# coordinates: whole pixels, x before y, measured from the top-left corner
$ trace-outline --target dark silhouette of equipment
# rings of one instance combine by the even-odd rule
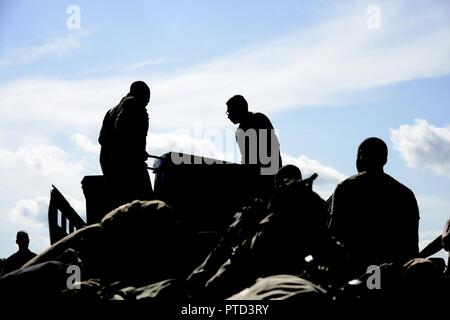
[[[224,231],[232,220],[233,213],[254,198],[269,198],[273,190],[274,175],[261,175],[259,165],[242,165],[221,160],[174,152],[170,152],[159,156],[150,156],[156,160],[151,168],[155,175],[155,198],[163,201],[181,213],[187,224],[191,225],[199,236],[199,241],[205,246],[205,250],[209,250],[219,238],[219,234]],[[79,216],[62,195],[57,188],[53,187],[49,212],[49,226],[51,243],[54,243],[66,235],[83,226],[99,222],[112,209],[109,205],[106,185],[103,176],[85,176],[81,182],[86,200],[86,222]],[[183,159],[183,163],[177,163],[178,159]],[[58,221],[58,213],[61,217]]]
[[[54,186],[52,186],[49,207],[48,211],[48,215],[50,238],[50,242],[53,244],[67,235],[87,225],[83,220],[71,206],[58,189]]]

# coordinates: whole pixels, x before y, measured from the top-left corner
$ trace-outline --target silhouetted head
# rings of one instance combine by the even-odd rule
[[[19,248],[19,250],[23,250],[28,248],[29,242],[29,237],[27,232],[23,231],[19,231],[16,236],[16,242]]]
[[[279,169],[275,177],[275,188],[277,189],[282,187],[288,184],[293,181],[302,179],[302,175],[300,170],[297,166],[293,165],[285,165]]]
[[[229,119],[235,124],[239,123],[243,120],[248,116],[248,104],[244,97],[241,95],[235,95],[226,102],[227,108],[227,114]]]
[[[130,89],[130,94],[135,97],[138,102],[144,106],[146,106],[148,103],[150,99],[150,90],[146,83],[142,81],[136,81],[131,84]]]
[[[387,146],[384,141],[380,139],[375,137],[371,137],[363,141],[360,145],[358,149],[357,159],[356,164],[358,172],[383,172],[383,168],[387,161],[388,151]]]

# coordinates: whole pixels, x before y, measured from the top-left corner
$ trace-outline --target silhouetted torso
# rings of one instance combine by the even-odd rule
[[[134,163],[140,164],[144,163],[147,158],[146,149],[146,138],[149,125],[149,118],[145,107],[136,105],[134,97],[126,95],[117,106],[109,110],[105,116],[100,134],[99,141],[102,147],[102,153],[101,164],[104,171],[109,172],[110,168],[118,169],[115,167],[121,168],[123,164]]]
[[[269,211],[273,213],[266,217],[265,221],[260,222],[263,227],[260,239],[260,245],[255,241],[255,248],[261,251],[259,256],[264,258],[265,262],[260,264],[259,269],[264,270],[261,274],[270,274],[294,272],[298,272],[304,262],[304,258],[310,254],[315,256],[323,254],[324,246],[328,236],[326,225],[326,203],[318,194],[306,187],[301,180],[297,180],[282,188],[275,192],[269,206]]]
[[[256,148],[258,156],[260,155],[259,151],[260,145],[260,139],[264,138],[259,130],[266,130],[267,150],[264,154],[271,155],[271,148],[272,144],[275,144],[276,152],[278,153],[279,161],[279,165],[277,169],[282,166],[280,153],[279,142],[277,137],[275,134],[273,126],[268,117],[261,113],[257,113],[249,112],[247,118],[241,122],[236,132],[236,137],[242,157],[241,163],[246,164],[251,163],[250,146],[250,140],[239,139],[239,137],[242,133],[250,129],[256,130],[257,140]],[[261,164],[259,156],[257,159],[257,164]]]
[[[225,296],[235,290],[239,290],[260,277],[277,274],[296,274],[301,272],[307,255],[311,254],[315,256],[324,253],[323,243],[327,240],[326,215],[326,203],[315,192],[305,187],[302,181],[296,181],[275,191],[267,212],[271,212],[259,222],[253,235],[244,240],[239,246],[235,247],[231,256],[219,269],[215,275],[207,282],[206,287],[208,294],[221,296]]]
[[[117,106],[108,111],[104,118],[99,140],[101,147],[100,162],[106,181],[109,186],[112,200],[114,207],[137,199],[142,200],[147,200],[151,199],[152,193],[152,189],[145,161],[147,160],[146,143],[146,138],[149,125],[149,118],[145,107],[138,104],[133,96],[126,95]]]
[[[364,172],[349,178],[337,186],[333,196],[332,212],[330,226],[331,233],[336,237],[338,241],[342,242],[350,254],[363,265],[378,264],[385,262],[402,262],[414,257],[418,254],[418,229],[419,213],[417,203],[413,192],[390,176],[384,173],[370,173]]]
[[[31,251],[27,248],[28,249],[23,249],[18,251],[6,259],[4,265],[2,273],[2,275],[4,275],[12,271],[16,270],[20,268],[27,262],[36,256],[36,254]]]

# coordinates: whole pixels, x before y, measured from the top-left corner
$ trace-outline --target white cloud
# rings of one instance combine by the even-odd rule
[[[13,239],[17,231],[23,229],[30,233],[30,248],[36,252],[40,252],[49,246],[48,215],[49,196],[37,196],[44,194],[49,195],[52,183],[58,187],[75,210],[84,218],[85,206],[84,200],[79,182],[86,172],[85,165],[80,159],[53,145],[29,145],[20,147],[15,150],[0,149],[0,187],[2,200],[0,205],[1,210],[7,213],[0,218],[2,241],[0,245],[1,255],[11,251],[16,250]]]
[[[23,230],[27,231],[30,237],[30,245],[31,249],[40,252],[49,246],[49,233],[47,225],[48,218],[47,217],[49,199],[46,197],[37,197],[35,198],[31,198],[18,200],[14,206],[10,211],[8,215],[9,223],[9,228],[16,232],[19,230]]]
[[[450,216],[450,200],[441,196],[430,194],[418,194],[416,198],[418,203],[420,214],[419,248],[422,249],[442,233],[446,222]],[[436,256],[444,257],[446,253],[441,252]]]
[[[303,155],[296,158],[286,154],[282,154],[284,164],[291,164],[295,165],[300,168],[303,178],[307,178],[313,174],[317,172],[318,177],[314,184],[314,188],[325,200],[333,193],[335,188],[337,184],[341,182],[347,178],[347,176],[333,168],[329,166],[323,164],[316,160],[307,157]]]
[[[39,225],[46,226],[47,220],[47,213],[49,201],[49,198],[45,197],[39,197],[32,199],[23,199],[19,200],[10,212],[10,218],[14,223],[19,224],[25,224],[34,223]]]
[[[417,200],[420,212],[421,218],[421,229],[426,230],[434,230],[443,228],[445,223],[450,217],[450,200],[441,196],[430,194],[417,194]]]
[[[72,136],[72,139],[75,143],[77,147],[78,147],[83,151],[90,154],[97,155],[99,154],[100,150],[100,145],[92,142],[88,137],[82,134],[78,133]]]
[[[32,249],[40,252],[47,248],[50,244],[48,224],[48,214],[49,198],[44,196],[39,196],[34,198],[25,198],[17,201],[8,213],[7,220],[2,223],[8,225],[8,229],[16,232],[20,230],[24,230],[28,232],[30,237],[30,245],[32,245]],[[80,201],[69,195],[64,195],[70,204],[81,217],[85,220],[84,211],[84,201]]]
[[[83,170],[82,164],[74,161],[70,161],[65,151],[55,146],[45,145],[31,145],[24,147],[20,147],[15,151],[0,149],[0,167],[4,170],[15,167],[44,176],[58,174],[77,173]]]
[[[430,124],[425,119],[416,119],[414,125],[402,125],[397,129],[390,129],[391,140],[395,148],[400,154],[409,166],[413,168],[425,168],[430,170],[436,174],[450,176],[450,127],[437,127]]]
[[[48,56],[55,56],[59,57],[75,50],[80,46],[79,38],[78,34],[77,36],[69,35],[70,36],[56,38],[48,42],[39,45],[14,49],[4,56],[0,58],[0,68],[16,65],[25,64],[33,62],[43,57]]]
[[[0,210],[8,212],[14,207],[12,216],[17,218],[16,222],[27,222],[18,218],[23,217],[37,218],[41,212],[35,209],[42,207],[45,202],[41,194],[49,195],[52,184],[56,185],[78,213],[84,217],[84,198],[80,183],[84,175],[97,173],[90,171],[90,166],[97,165],[96,156],[89,160],[93,163],[86,162],[83,154],[74,154],[52,145],[29,145],[19,147],[14,150],[0,149],[0,191],[1,197]],[[1,221],[5,217],[0,217]]]
[[[72,134],[84,129],[100,128],[103,117],[107,110],[117,104],[121,97],[127,93],[131,80],[118,79],[69,81],[41,79],[22,80],[4,85],[0,89],[0,102],[2,106],[0,113],[0,118],[5,121],[20,128],[21,132],[37,129],[46,134],[50,132],[60,132],[65,129]]]
[[[318,181],[335,185],[343,181],[347,176],[339,172],[335,169],[329,166],[323,165],[319,161],[311,159],[303,155],[297,158],[287,155],[283,154],[283,159],[285,159],[286,164],[293,164],[297,166],[302,169],[303,175],[306,178],[314,173],[319,173]]]

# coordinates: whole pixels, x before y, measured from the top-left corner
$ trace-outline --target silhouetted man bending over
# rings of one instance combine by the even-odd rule
[[[153,198],[153,192],[150,179],[148,174],[146,161],[148,157],[146,150],[146,139],[149,126],[149,119],[146,107],[150,99],[150,89],[143,81],[137,81],[131,84],[130,91],[120,102],[118,105],[108,111],[104,119],[99,138],[99,142],[101,146],[100,161],[103,173],[110,192],[111,204],[113,208],[128,202],[135,200],[148,200]]]
[[[257,164],[261,166],[261,174],[274,175],[282,165],[280,153],[280,145],[271,122],[264,114],[260,113],[248,112],[248,104],[244,97],[240,95],[235,95],[227,101],[227,114],[230,121],[239,126],[236,132],[236,137],[240,151],[242,164]]]
[[[385,174],[383,168],[387,161],[388,150],[386,145],[381,139],[372,137],[362,142],[358,149],[356,165],[359,173],[347,179],[336,187],[333,197],[330,226],[330,230],[337,240],[343,243],[350,254],[361,267],[373,264],[380,264],[386,262],[403,262],[418,255],[418,234],[419,212],[416,200],[412,191],[389,175]]]
[[[29,247],[29,238],[28,234],[24,231],[19,231],[16,236],[16,242],[19,248],[19,250],[15,253],[6,259],[1,275],[4,275],[12,271],[16,270],[20,268],[27,262],[36,256],[36,254],[29,250],[28,245]]]

